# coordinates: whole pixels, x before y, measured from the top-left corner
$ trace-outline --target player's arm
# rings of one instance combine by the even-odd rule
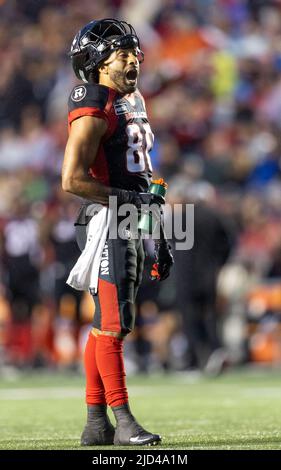
[[[101,183],[88,174],[88,170],[93,164],[95,160],[101,140],[107,129],[107,125],[105,120],[91,116],[84,116],[72,122],[70,133],[66,147],[62,171],[62,188],[66,191],[86,199],[99,203],[107,205],[109,200],[110,195],[116,196],[118,205],[125,203],[130,203],[139,207],[143,204],[160,203],[165,203],[162,197],[149,193],[139,193],[117,188],[111,188]]]
[[[141,204],[164,203],[164,199],[160,196],[149,193],[140,193],[133,191],[117,188],[111,188],[101,183],[89,175],[88,171],[95,161],[100,143],[107,130],[106,120],[92,116],[83,116],[72,122],[70,133],[66,147],[62,171],[62,189],[81,197],[101,204],[108,205],[110,195],[116,196],[118,205],[126,203],[133,204],[139,208]]]
[[[107,124],[105,120],[91,116],[83,116],[78,119],[74,120],[71,125],[68,141],[66,147],[62,170],[62,186],[63,190],[74,194],[83,198],[91,200],[95,202],[107,205],[109,196],[111,193],[111,189],[90,176],[88,172],[95,160],[101,140],[107,130]]]

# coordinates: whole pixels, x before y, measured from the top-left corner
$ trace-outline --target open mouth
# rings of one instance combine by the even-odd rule
[[[137,69],[131,69],[127,71],[126,75],[126,79],[130,82],[134,82],[136,81],[138,76],[138,72]]]

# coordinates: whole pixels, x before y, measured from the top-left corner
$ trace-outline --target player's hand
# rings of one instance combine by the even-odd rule
[[[142,204],[148,205],[157,204],[159,207],[161,204],[165,204],[165,200],[162,196],[158,195],[148,192],[135,192],[135,196],[134,194],[133,199],[134,202],[132,202],[136,207],[140,208]]]
[[[143,204],[148,205],[156,204],[160,206],[165,203],[165,199],[161,196],[148,192],[142,192],[132,191],[116,188],[112,188],[111,196],[117,196],[117,202],[118,206],[125,204],[133,204],[139,209]]]
[[[153,265],[150,275],[151,279],[161,281],[165,280],[170,274],[170,270],[174,263],[174,259],[172,254],[171,247],[166,240],[155,241],[155,262]]]

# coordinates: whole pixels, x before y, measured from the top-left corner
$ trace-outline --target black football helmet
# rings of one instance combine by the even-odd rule
[[[136,48],[138,52],[140,62],[143,61],[144,55],[140,48],[139,39],[133,27],[128,22],[108,18],[106,19],[92,21],[86,25],[76,34],[72,43],[69,55],[71,59],[74,72],[77,77],[87,83],[89,80],[89,75],[93,72],[97,71],[99,64],[111,54],[114,50],[130,48]]]

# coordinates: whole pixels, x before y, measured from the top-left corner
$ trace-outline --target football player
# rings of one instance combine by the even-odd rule
[[[133,27],[126,22],[113,19],[104,19],[91,22],[81,29],[75,37],[72,44],[70,54],[75,75],[84,82],[73,89],[69,99],[69,134],[62,171],[62,185],[64,190],[90,201],[108,205],[110,196],[116,196],[118,208],[122,203],[130,203],[139,209],[142,204],[164,204],[163,199],[148,192],[152,171],[149,153],[153,144],[153,136],[147,117],[144,100],[137,88],[140,66],[144,56],[139,44],[139,40]],[[134,303],[138,287],[141,281],[144,257],[143,241],[140,235],[135,239],[107,239],[103,254],[103,266],[106,258],[108,269],[100,269],[97,295],[94,295],[95,311],[92,330],[89,336],[85,351],[87,422],[81,438],[81,445],[136,445],[157,444],[161,439],[159,435],[147,431],[140,426],[132,414],[128,402],[123,355],[123,342],[125,337],[134,327]],[[155,242],[156,278],[160,280],[166,278],[173,263],[173,257],[162,229],[160,239]],[[88,219],[85,215],[86,205],[82,206],[77,222],[79,246],[82,250],[86,240],[86,226]],[[112,408],[116,421],[116,430],[111,424],[107,414],[107,405]]]

